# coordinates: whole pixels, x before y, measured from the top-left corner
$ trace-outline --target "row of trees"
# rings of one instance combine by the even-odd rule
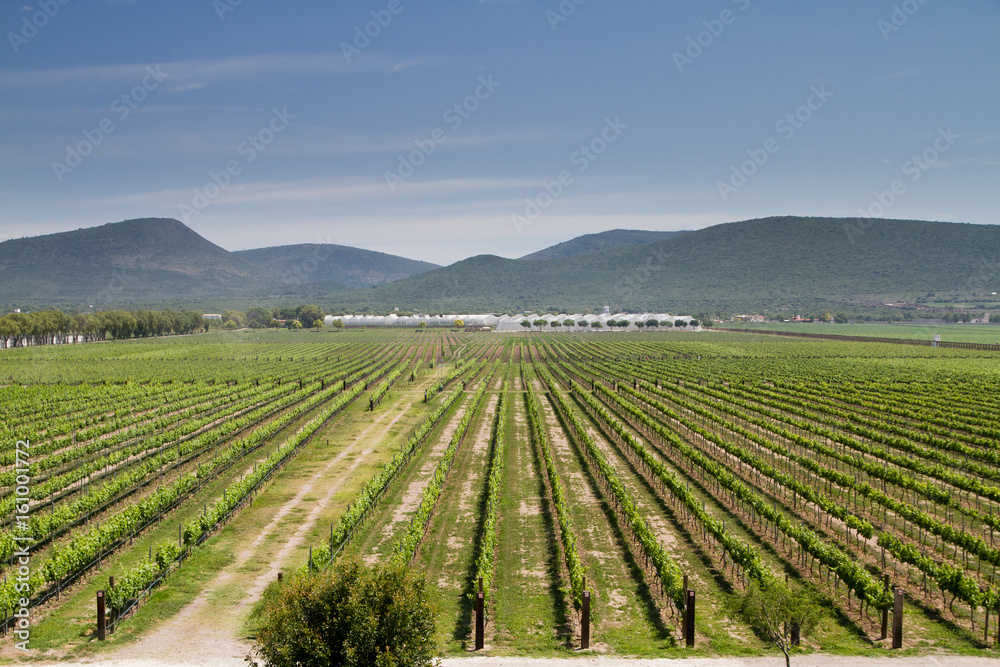
[[[206,320],[201,311],[168,309],[163,311],[143,310],[132,311],[116,310],[70,315],[54,309],[27,313],[12,313],[0,316],[0,348],[68,343],[79,340],[85,342],[176,334],[189,334],[214,328],[233,329],[247,327],[256,329],[286,327],[292,329],[323,327],[324,313],[316,305],[301,305],[295,308],[274,308],[254,307],[245,312],[234,310],[225,310],[220,319]],[[343,323],[338,320],[333,325],[342,327]]]
[[[915,318],[915,312],[910,310],[897,311],[889,312],[883,317],[875,316],[871,314],[850,314],[842,312],[832,314],[828,311],[823,311],[818,314],[802,316],[807,321],[811,321],[842,324],[853,322],[907,322]],[[943,322],[968,322],[985,317],[985,313],[967,312],[951,312],[934,316],[929,313],[916,313],[923,317],[935,317]],[[767,319],[777,322],[789,320],[798,315],[798,313],[780,312]],[[994,323],[1000,323],[1000,313],[995,313],[990,316],[989,322]]]
[[[0,347],[15,347],[65,343],[80,339],[87,342],[105,340],[110,337],[116,339],[174,334],[187,334],[208,328],[200,311],[177,311],[168,309],[164,311],[141,310],[132,312],[120,310],[69,315],[57,310],[47,310],[29,313],[13,313],[0,316]]]
[[[588,322],[584,320],[575,321],[571,319],[567,319],[562,322],[555,320],[549,321],[540,318],[533,321],[526,319],[520,322],[522,327],[529,329],[533,326],[540,328],[549,327],[555,329],[563,326],[570,327],[577,326],[599,329],[604,327],[601,321]],[[645,321],[635,321],[634,325],[638,328],[679,327],[697,327],[699,323],[697,319],[687,320],[663,320],[649,319]],[[606,325],[610,328],[627,328],[633,323],[625,319],[619,320],[608,320]]]

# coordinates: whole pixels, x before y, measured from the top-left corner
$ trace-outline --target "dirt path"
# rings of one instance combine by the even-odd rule
[[[113,655],[112,661],[124,660],[129,664],[139,664],[152,655],[170,656],[182,664],[219,664],[232,659],[242,659],[250,651],[250,642],[239,638],[239,629],[248,607],[257,600],[269,582],[274,580],[290,556],[303,542],[319,516],[343,484],[372,451],[372,446],[363,450],[345,470],[326,488],[326,492],[301,519],[296,520],[297,528],[271,560],[268,568],[254,578],[239,603],[222,610],[209,603],[213,593],[230,582],[258,551],[267,539],[275,534],[293,511],[300,508],[315,486],[355,450],[356,446],[390,413],[386,412],[356,436],[351,443],[303,483],[296,494],[279,508],[269,523],[259,532],[251,543],[236,553],[236,558],[189,604],[173,618],[162,624],[149,635]],[[400,412],[383,430],[389,430],[404,413]],[[191,641],[192,628],[196,628],[196,641]]]

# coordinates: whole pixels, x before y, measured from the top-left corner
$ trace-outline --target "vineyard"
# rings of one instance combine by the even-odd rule
[[[282,571],[322,571],[338,558],[402,562],[427,576],[438,611],[438,644],[443,655],[463,655],[472,648],[476,593],[484,593],[486,653],[564,655],[580,646],[585,592],[589,593],[591,650],[620,655],[749,655],[770,650],[753,629],[725,613],[727,598],[753,583],[792,580],[822,609],[819,624],[801,640],[802,651],[888,655],[883,613],[903,591],[903,649],[977,654],[1000,646],[1000,367],[994,352],[736,334],[476,333],[434,331],[238,332],[4,351],[0,358],[0,565],[1,656],[18,657],[18,642],[43,655],[96,647],[95,594],[103,590],[111,631],[104,645],[177,650],[221,637],[236,642],[252,630],[253,604]],[[694,649],[684,648],[682,621],[687,588],[698,595]],[[194,622],[209,628],[199,639],[172,634]]]

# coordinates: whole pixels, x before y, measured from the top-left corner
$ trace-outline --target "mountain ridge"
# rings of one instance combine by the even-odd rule
[[[548,247],[521,257],[520,260],[528,260],[551,259],[577,255],[615,245],[642,245],[685,234],[688,230],[676,231],[657,231],[614,229],[603,232],[583,235]]]
[[[605,306],[627,311],[688,312],[762,311],[881,307],[888,302],[922,303],[928,299],[1000,305],[992,293],[1000,290],[1000,226],[908,220],[776,216],[721,224],[641,243],[657,232],[618,230],[580,237],[547,248],[555,257],[510,259],[480,254],[444,267],[377,252],[330,244],[300,244],[231,252],[212,243],[174,219],[140,219],[0,243],[0,304],[11,306],[113,306],[165,304],[206,309],[260,304],[314,303],[332,311],[408,310],[481,312],[596,309]]]
[[[138,218],[64,232],[5,240],[0,245],[0,303],[13,307],[42,305],[83,309],[95,305],[200,304],[235,300],[310,298],[404,277],[437,266],[373,251],[331,245],[314,268],[308,261],[310,255],[317,256],[310,244],[271,247],[249,251],[231,252],[211,242],[174,218]]]
[[[424,274],[369,290],[361,301],[352,293],[333,301],[345,308],[405,304],[408,308],[486,311],[593,309],[606,305],[617,310],[673,312],[809,309],[847,306],[876,307],[890,301],[916,299],[938,291],[966,298],[983,297],[983,266],[992,267],[993,282],[1000,282],[1000,226],[937,222],[779,216],[716,225],[645,245],[612,246],[576,256],[528,261],[479,256]],[[1000,284],[986,291],[999,291]]]

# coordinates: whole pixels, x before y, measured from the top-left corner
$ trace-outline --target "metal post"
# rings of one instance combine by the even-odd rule
[[[591,596],[589,591],[583,591],[582,610],[581,645],[581,649],[588,649],[590,644],[590,628],[591,606]]]
[[[97,639],[100,641],[105,641],[106,637],[106,621],[105,598],[105,592],[101,590],[97,592],[96,604],[97,602]]]
[[[693,648],[695,641],[695,634],[694,630],[695,622],[695,591],[688,590],[686,596],[687,598],[685,608],[685,639],[687,648]]]
[[[475,650],[482,650],[484,646],[484,593],[480,591],[476,595],[475,614],[476,615],[475,622]]]
[[[902,649],[903,619],[903,590],[897,587],[894,591],[894,608],[893,612],[892,649]]]

